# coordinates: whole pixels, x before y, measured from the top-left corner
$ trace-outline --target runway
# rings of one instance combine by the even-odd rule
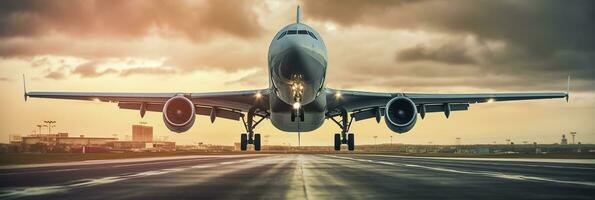
[[[390,156],[385,155],[334,154],[242,154],[235,155],[191,156],[143,159],[132,159],[4,167],[0,169],[0,199],[194,199],[439,199],[592,199],[595,194],[595,160],[539,160],[431,158]]]

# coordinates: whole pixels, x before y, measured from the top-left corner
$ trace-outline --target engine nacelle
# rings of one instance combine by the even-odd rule
[[[194,103],[189,99],[183,96],[175,96],[166,101],[162,111],[163,115],[163,119],[165,124],[169,130],[179,133],[184,132],[191,128],[194,125],[196,109]]]
[[[385,121],[388,127],[394,132],[400,133],[404,133],[412,129],[416,122],[417,116],[417,110],[416,106],[414,102],[408,98],[404,97],[395,97],[388,102],[385,108]]]

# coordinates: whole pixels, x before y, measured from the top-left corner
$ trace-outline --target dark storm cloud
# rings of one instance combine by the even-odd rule
[[[479,44],[497,41],[506,45],[503,51],[488,51],[483,54],[470,56],[465,48],[443,48],[442,44],[410,47],[397,52],[397,62],[414,61],[434,61],[449,65],[456,64],[473,64],[481,74],[518,76],[529,76],[537,78],[512,80],[517,84],[544,84],[554,77],[562,77],[568,73],[575,78],[589,83],[582,89],[595,90],[595,15],[595,1],[583,0],[557,1],[550,0],[506,1],[475,1],[469,0],[437,1],[433,0],[421,1],[344,1],[322,0],[303,0],[304,15],[317,19],[334,22],[344,26],[374,26],[388,29],[417,30],[446,34],[457,37],[469,35],[477,39]]]
[[[244,38],[251,38],[259,36],[262,32],[260,26],[256,20],[256,15],[250,9],[251,1],[207,1],[203,2],[142,0],[123,1],[117,0],[77,1],[72,0],[60,1],[28,0],[8,0],[0,2],[0,38],[15,37],[37,37],[56,32],[74,35],[79,37],[92,36],[133,38],[146,35],[153,30],[162,31],[167,33],[180,34],[196,40],[202,39],[218,33],[225,33]]]
[[[436,1],[384,1],[380,0],[362,1],[304,0],[304,11],[306,15],[325,20],[330,20],[343,25],[372,25],[390,28],[421,29],[446,31],[456,33],[470,33],[486,39],[502,39],[528,48],[535,54],[546,55],[554,50],[567,49],[594,50],[595,46],[593,19],[595,19],[595,2],[587,0],[575,1],[532,0],[524,1],[474,1],[470,0]]]

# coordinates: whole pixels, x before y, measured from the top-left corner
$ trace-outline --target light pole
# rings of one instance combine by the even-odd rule
[[[57,122],[52,120],[47,120],[43,122],[46,123],[47,123],[48,130],[48,134],[51,134],[51,128],[56,126],[52,124],[54,124]]]
[[[48,125],[44,125],[38,124],[39,125],[35,125],[39,128],[39,130],[38,134],[41,134],[41,128],[45,126],[46,126]]]
[[[376,146],[376,151],[378,151],[377,141],[376,140],[378,136],[373,136],[374,140],[375,148]]]
[[[570,133],[572,137],[572,144],[575,144],[575,134],[576,136],[577,132],[570,132]]]
[[[377,145],[376,140],[378,136],[373,136],[374,140],[374,144],[376,145],[376,143]]]
[[[390,141],[391,147],[393,145],[393,141],[392,138],[393,140],[393,135],[390,136]]]

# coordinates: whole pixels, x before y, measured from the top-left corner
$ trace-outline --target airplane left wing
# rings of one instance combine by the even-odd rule
[[[421,117],[427,112],[439,112],[452,111],[467,110],[470,104],[491,102],[504,101],[529,100],[544,99],[565,98],[568,100],[568,92],[556,92],[540,93],[536,92],[526,93],[488,93],[466,94],[439,94],[417,93],[383,93],[343,90],[327,89],[327,101],[329,108],[329,116],[334,116],[339,115],[343,110],[352,114],[356,120],[360,120],[374,117],[378,109],[383,110],[386,105],[391,99],[399,96],[408,98],[413,101],[419,110],[423,107],[424,112]]]

